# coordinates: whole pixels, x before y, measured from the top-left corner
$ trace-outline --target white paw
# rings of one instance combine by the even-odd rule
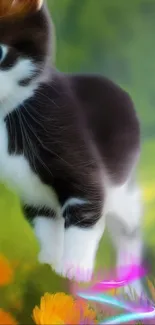
[[[58,271],[62,276],[80,282],[88,282],[91,280],[93,272],[95,259],[99,241],[100,237],[98,233],[93,229],[84,229],[76,227],[68,228],[65,233],[64,246],[64,250],[61,268]]]
[[[60,272],[62,276],[67,278],[71,280],[74,280],[78,282],[90,282],[93,274],[94,264],[92,260],[88,261],[84,261],[81,259],[78,263],[78,260],[76,258],[69,261],[66,258],[65,262],[63,259],[63,263],[62,267],[61,272]]]

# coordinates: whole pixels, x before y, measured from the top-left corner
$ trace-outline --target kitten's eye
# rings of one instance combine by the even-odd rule
[[[0,63],[3,61],[8,51],[6,46],[0,45]]]

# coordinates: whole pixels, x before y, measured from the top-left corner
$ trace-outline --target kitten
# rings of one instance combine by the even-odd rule
[[[57,72],[54,67],[50,67],[52,58],[51,25],[49,14],[45,4],[37,0],[30,1],[20,0],[26,10],[19,8],[19,1],[4,0],[12,4],[10,11],[0,9],[3,14],[0,21],[0,168],[0,179],[19,195],[25,216],[32,225],[36,236],[39,241],[41,249],[39,260],[52,266],[55,271],[63,276],[83,281],[90,280],[93,271],[95,258],[100,240],[104,232],[106,220],[117,253],[117,265],[126,265],[132,260],[141,265],[142,257],[141,215],[140,194],[138,188],[131,184],[131,179],[136,167],[140,151],[140,131],[139,122],[132,102],[129,95],[112,82],[100,76],[82,75],[70,75]],[[136,285],[137,293],[141,294],[141,287]],[[28,7],[29,2],[33,3],[33,8]],[[80,268],[86,272],[76,272]]]

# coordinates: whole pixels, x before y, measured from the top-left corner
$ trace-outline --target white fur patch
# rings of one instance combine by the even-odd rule
[[[20,104],[24,103],[25,100],[33,96],[34,92],[38,86],[39,80],[35,80],[31,82],[31,84],[25,87],[19,85],[19,81],[24,79],[26,78],[30,78],[36,70],[36,67],[34,63],[29,59],[18,59],[18,60],[15,65],[11,68],[7,70],[1,70],[0,68],[0,86],[1,84],[0,91],[0,117],[3,118],[9,113],[15,109],[17,109]],[[4,47],[6,50],[7,52],[7,47]]]
[[[61,216],[61,214],[58,215],[56,219],[51,219],[43,217],[38,217],[34,219],[34,225],[35,233],[38,239],[41,246],[41,250],[39,256],[39,261],[42,263],[46,263],[52,266],[53,269],[56,270],[59,268],[60,264],[62,261],[64,245],[64,220]]]
[[[41,205],[42,206],[46,206],[52,209],[57,210],[58,206],[58,202],[57,197],[54,191],[47,186],[42,183],[39,178],[32,170],[26,158],[22,155],[8,155],[8,138],[7,133],[6,126],[4,121],[0,119],[0,179],[5,183],[18,194],[22,201],[33,206]]]
[[[69,198],[63,206],[62,209],[62,215],[64,211],[70,206],[81,205],[85,205],[83,204],[87,203],[87,201],[79,198],[70,198],[70,200]]]
[[[141,194],[139,188],[135,188],[131,191],[128,190],[128,183],[123,184],[125,185],[119,186],[108,186],[107,195],[105,205],[105,214],[114,213],[118,216],[119,219],[125,223],[127,228],[130,230],[134,229],[141,221],[142,212],[141,203]]]

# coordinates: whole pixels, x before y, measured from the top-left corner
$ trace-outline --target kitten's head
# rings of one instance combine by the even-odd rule
[[[42,75],[47,62],[51,59],[51,32],[50,34],[51,26],[49,16],[43,0],[0,0],[0,110],[1,108],[1,103],[7,99],[11,98],[12,94],[21,96],[23,91],[24,93],[28,87],[30,88],[40,77]]]

